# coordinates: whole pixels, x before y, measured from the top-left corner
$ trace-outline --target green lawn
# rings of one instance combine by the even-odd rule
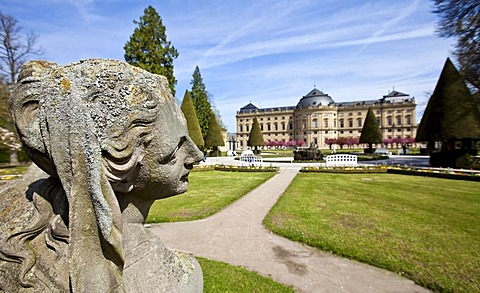
[[[243,268],[230,265],[225,263],[197,257],[197,259],[201,265],[204,279],[204,292],[237,292],[241,293],[246,292],[294,292],[292,288],[276,282],[271,279],[262,276],[254,272],[249,271]]]
[[[28,169],[29,165],[22,165],[20,166],[4,168],[0,168],[0,175],[20,175],[22,174]]]
[[[328,251],[393,271],[410,279],[423,286],[437,291],[456,292],[480,292],[480,182],[474,182],[389,174],[351,174],[301,173],[295,179],[264,221],[269,229],[288,238]]]
[[[264,182],[276,174],[275,172],[233,172],[211,171],[196,171],[189,174],[189,189],[186,193],[165,199],[156,201],[151,208],[147,220],[148,223],[154,223],[192,220],[204,218],[218,212],[236,200]]]

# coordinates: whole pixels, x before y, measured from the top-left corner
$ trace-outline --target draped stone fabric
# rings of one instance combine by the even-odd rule
[[[97,59],[89,59],[63,66],[44,61],[33,61],[24,65],[8,102],[24,147],[31,158],[50,177],[32,182],[23,181],[5,189],[2,193],[0,217],[4,218],[0,231],[0,289],[8,292],[27,291],[124,292],[202,291],[201,268],[194,258],[176,253],[166,248],[142,224],[153,201],[184,192],[188,184],[188,175],[193,163],[201,159],[202,155],[189,138],[184,117],[170,92],[166,79],[120,61]]]

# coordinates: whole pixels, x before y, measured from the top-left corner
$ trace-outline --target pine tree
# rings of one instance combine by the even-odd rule
[[[465,83],[464,79],[459,73],[451,61],[447,59],[444,66],[434,91],[430,98],[417,131],[416,141],[436,141],[445,142],[455,140],[462,140],[467,139],[480,140],[480,112],[477,105]]]
[[[124,47],[125,53],[124,57],[128,63],[146,70],[152,73],[162,75],[166,77],[173,95],[175,95],[175,85],[177,81],[173,75],[174,69],[173,61],[178,57],[178,53],[174,46],[172,46],[170,41],[167,41],[166,30],[161,18],[157,12],[152,6],[148,6],[144,11],[144,15],[140,17],[139,21],[133,21],[137,26],[129,40]]]
[[[372,151],[373,147],[372,148],[373,143],[378,143],[382,142],[382,137],[381,132],[374,113],[371,107],[368,110],[362,130],[361,135],[359,141],[359,143],[368,143],[370,152]]]
[[[205,146],[208,147],[212,147],[212,150],[213,156],[218,156],[218,146],[224,146],[224,140],[221,127],[220,126],[216,118],[214,112],[213,114],[213,110],[210,114],[208,131],[205,140]]]
[[[255,148],[255,153],[258,153],[258,148],[259,146],[263,146],[265,145],[262,132],[261,131],[257,118],[254,118],[247,145]]]
[[[195,108],[198,120],[202,133],[203,138],[205,140],[208,132],[209,124],[212,111],[212,108],[208,98],[208,94],[204,83],[198,66],[196,66],[190,84],[192,85],[191,96],[192,101]]]
[[[195,110],[188,90],[186,90],[184,96],[181,106],[181,109],[186,119],[189,135],[193,141],[199,148],[203,148],[204,142],[202,135],[201,130]]]

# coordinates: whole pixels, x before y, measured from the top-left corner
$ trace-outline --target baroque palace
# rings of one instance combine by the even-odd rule
[[[359,138],[369,108],[372,107],[380,127],[383,139],[404,138],[415,138],[417,128],[415,110],[416,106],[414,97],[394,90],[378,100],[373,100],[346,102],[336,102],[328,95],[315,88],[306,95],[302,97],[296,106],[265,108],[258,108],[250,103],[240,109],[236,116],[238,146],[242,149],[246,148],[254,117],[258,120],[265,142],[272,141],[285,142],[302,140],[308,145],[313,144],[321,148],[328,148],[325,139],[352,138]]]

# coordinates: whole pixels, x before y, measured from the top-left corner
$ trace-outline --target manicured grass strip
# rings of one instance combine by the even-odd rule
[[[28,169],[29,165],[23,165],[21,166],[12,167],[4,168],[0,168],[0,175],[20,175],[22,174]]]
[[[288,238],[392,271],[404,276],[423,286],[437,291],[456,292],[480,292],[480,182],[454,181],[445,179],[389,174],[354,174],[300,173],[294,180],[266,218],[264,222],[269,229]]]
[[[204,293],[213,292],[237,292],[241,293],[246,292],[294,292],[293,289],[282,284],[276,282],[269,278],[264,277],[254,272],[249,271],[244,268],[230,265],[225,263],[197,257],[197,259],[201,265],[204,279]]]
[[[216,213],[264,182],[276,174],[273,172],[232,172],[210,171],[203,171],[201,172],[191,172],[189,176],[189,189],[186,193],[172,197],[156,201],[151,208],[146,222],[152,223],[182,221],[201,219]]]

